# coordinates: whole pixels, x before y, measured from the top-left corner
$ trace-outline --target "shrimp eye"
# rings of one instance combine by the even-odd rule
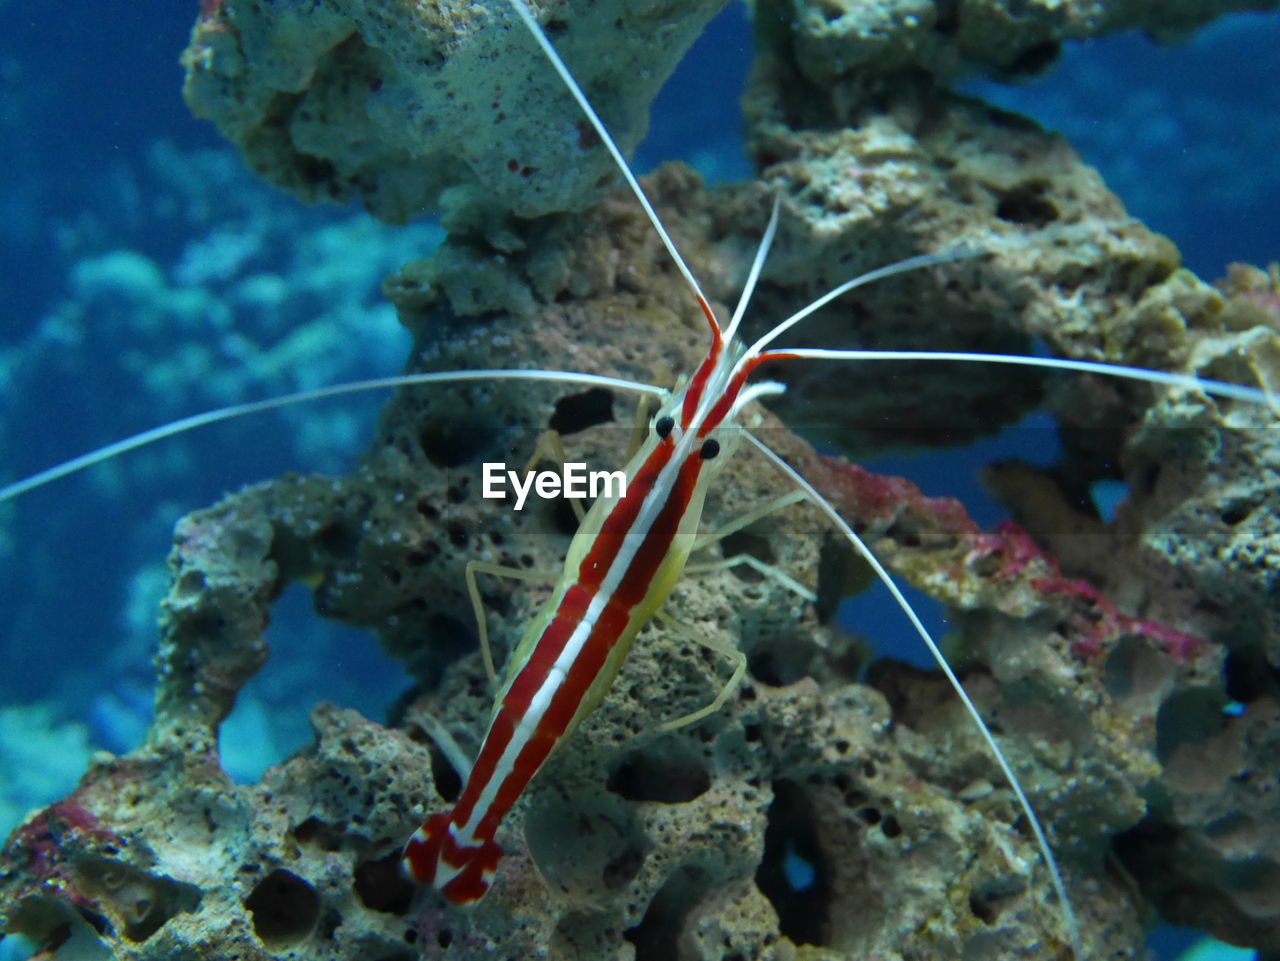
[[[720,451],[720,444],[713,438],[709,438],[704,443],[700,451],[700,456],[703,461],[710,460],[716,457]]]
[[[657,421],[655,425],[655,431],[660,438],[664,439],[669,436],[675,425],[673,417],[669,416],[664,416]]]

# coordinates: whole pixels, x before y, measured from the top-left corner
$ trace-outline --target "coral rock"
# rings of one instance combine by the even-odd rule
[[[308,200],[360,198],[374,215],[396,223],[434,211],[447,188],[464,188],[468,198],[528,216],[584,207],[617,175],[611,161],[550,66],[504,3],[393,3],[352,0],[265,2],[258,0],[225,0],[199,18],[183,60],[187,75],[183,93],[194,114],[213,120],[259,174]],[[547,24],[592,100],[626,150],[636,145],[646,131],[649,102],[723,0],[681,4],[678,18],[665,3],[589,3],[557,10]]]
[[[458,911],[400,878],[398,848],[420,820],[456,793],[458,783],[431,748],[418,712],[428,710],[469,746],[481,737],[490,706],[461,571],[470,558],[553,571],[572,531],[572,517],[542,501],[520,512],[479,498],[478,464],[525,455],[553,417],[580,422],[565,442],[586,463],[609,463],[625,445],[630,417],[566,387],[477,385],[475,389],[403,391],[389,406],[364,464],[347,478],[289,477],[246,490],[181,522],[174,538],[156,721],[142,749],[95,765],[68,802],[88,815],[74,831],[45,828],[56,807],[27,822],[4,848],[4,925],[48,942],[71,916],[88,917],[119,957],[243,957],[385,958],[438,949],[455,956],[678,957],[830,958],[911,952],[956,959],[977,951],[1056,959],[1066,944],[1059,912],[1010,794],[937,678],[885,663],[858,684],[858,657],[829,617],[850,583],[830,574],[848,559],[809,506],[765,518],[728,544],[826,592],[813,606],[778,580],[739,567],[686,578],[674,593],[670,610],[690,630],[744,651],[750,677],[723,710],[692,727],[659,735],[658,724],[706,704],[724,683],[728,665],[684,636],[652,626],[642,633],[614,691],[534,782],[498,835],[505,854],[493,891],[474,911]],[[1050,826],[1091,951],[1141,958],[1141,904],[1104,867],[1106,839],[1143,818],[1143,798],[1158,780],[1156,713],[1177,691],[1214,676],[1216,648],[1188,643],[1175,649],[1086,585],[1077,585],[1017,530],[983,534],[955,502],[928,498],[901,479],[877,477],[819,455],[761,412],[761,433],[826,491],[896,571],[962,610],[970,690],[1002,727],[1001,741]],[[589,219],[537,224],[539,258],[506,260],[512,281],[556,303],[529,314],[488,314],[481,329],[451,322],[450,291],[465,240],[442,259],[433,296],[392,281],[425,366],[472,366],[498,342],[508,343],[512,366],[552,363],[622,373],[687,369],[706,335],[676,276],[653,268],[653,240],[628,204],[614,198]],[[319,612],[370,628],[417,681],[384,726],[326,704],[314,711],[315,742],[247,787],[234,785],[218,766],[216,728],[265,652],[260,631],[284,583],[312,583]],[[706,243],[717,211],[744,212],[752,195],[729,192],[716,204],[687,173],[666,171],[649,188],[716,292],[745,268],[747,243]],[[730,464],[706,519],[716,526],[785,491],[784,480],[746,456]],[[481,582],[500,659],[546,591]],[[143,928],[84,874],[104,861],[111,877],[166,893]],[[29,865],[38,854],[43,875],[70,879],[63,890],[37,889]],[[591,278],[575,298],[553,296],[571,278]]]

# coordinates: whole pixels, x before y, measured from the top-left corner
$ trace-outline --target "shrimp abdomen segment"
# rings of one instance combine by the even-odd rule
[[[433,885],[449,900],[464,904],[482,897],[492,878],[498,847],[494,840],[499,823],[552,752],[602,698],[616,676],[637,632],[667,597],[688,556],[704,491],[698,482],[703,462],[695,456],[672,464],[673,445],[652,443],[644,456],[646,467],[632,476],[659,475],[668,464],[674,481],[664,486],[634,481],[625,496],[589,516],[570,551],[571,561],[546,613],[535,619],[513,655],[511,668],[480,751],[453,810],[432,816],[414,836],[405,850],[404,864],[415,879]]]
[[[492,881],[501,851],[494,839],[500,821],[557,746],[584,716],[583,706],[610,681],[639,625],[614,603],[590,613],[590,595],[579,585],[573,585],[563,594],[554,617],[543,628],[532,656],[511,680],[501,700],[462,793],[453,809],[434,814],[414,835],[406,847],[403,860],[406,870],[419,882],[432,885],[449,900],[463,905],[483,897]]]
[[[491,838],[470,845],[459,842],[449,810],[432,815],[414,834],[406,846],[403,858],[405,869],[420,883],[433,885],[450,901],[457,904],[473,903],[483,897],[490,886],[502,853],[498,845]]]

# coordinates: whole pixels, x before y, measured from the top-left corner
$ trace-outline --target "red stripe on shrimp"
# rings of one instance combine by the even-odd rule
[[[553,693],[549,704],[511,766],[512,770],[500,785],[477,827],[477,834],[484,835],[493,831],[540,768],[567,730],[593,681],[598,674],[611,650],[629,623],[629,611],[616,604],[610,604],[605,607],[567,674]]]
[[[643,536],[646,532],[634,530],[638,516],[662,471],[668,464],[675,451],[674,444],[662,443],[657,446],[628,484],[626,493],[613,508],[605,520],[592,547],[579,566],[578,580],[583,587],[594,591],[599,588],[629,535]]]
[[[453,835],[450,811],[434,814],[414,835],[406,846],[403,858],[404,866],[416,880],[424,884],[436,884],[438,871],[443,865],[453,876],[439,886],[440,892],[451,901],[458,904],[472,903],[484,896],[490,886],[502,853],[500,847],[489,837],[474,845],[461,845]]]
[[[614,598],[629,610],[647,595],[654,576],[669,552],[682,519],[688,508],[703,461],[695,453],[684,462],[659,515],[654,520],[621,581],[614,592]]]

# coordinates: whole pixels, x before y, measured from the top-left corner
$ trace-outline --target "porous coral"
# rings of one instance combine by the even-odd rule
[[[1175,0],[1158,4],[1143,0],[940,0],[893,0],[869,5],[849,0],[755,0],[758,17],[787,23],[788,40],[811,83],[820,85],[856,74],[879,77],[920,70],[948,79],[979,67],[1014,79],[1046,70],[1057,58],[1064,42],[1086,40],[1117,31],[1138,29],[1167,42],[1185,38],[1191,31],[1232,10],[1274,10],[1275,0]]]
[[[124,758],[99,760],[71,798],[76,824],[29,820],[6,848],[7,926],[46,939],[68,922],[74,904],[122,957],[160,957],[199,949],[215,956],[410,957],[419,951],[521,957],[546,949],[562,957],[791,957],[799,944],[814,957],[911,950],[947,958],[975,950],[1056,958],[1064,936],[1009,796],[936,678],[890,666],[873,671],[874,688],[858,685],[856,651],[831,623],[845,551],[804,507],[768,520],[725,550],[749,549],[802,580],[824,586],[814,607],[777,582],[730,570],[688,581],[677,590],[672,609],[690,627],[738,645],[750,658],[751,679],[725,710],[697,727],[658,737],[656,724],[710,699],[726,668],[685,641],[652,628],[643,635],[615,693],[533,786],[499,837],[508,853],[495,892],[475,911],[463,915],[412,889],[396,872],[397,848],[416,821],[458,789],[414,717],[425,706],[472,744],[481,733],[490,696],[473,646],[461,566],[472,557],[551,570],[572,526],[547,503],[518,514],[480,502],[476,464],[527,450],[541,426],[588,400],[566,389],[485,387],[451,393],[404,393],[388,410],[364,467],[346,479],[288,478],[248,490],[183,521],[176,534],[155,720],[145,746]],[[1121,614],[1090,586],[1069,580],[1020,533],[981,534],[956,503],[926,499],[908,485],[828,460],[767,421],[763,432],[837,503],[896,569],[965,612],[970,689],[1001,726],[1003,742],[1053,831],[1093,951],[1141,957],[1141,905],[1100,859],[1109,835],[1136,824],[1160,775],[1157,715],[1176,692],[1216,683],[1217,649]],[[513,366],[558,360],[622,374],[687,367],[703,336],[677,280],[651,266],[655,242],[625,197],[612,198],[592,219],[533,224],[542,253],[574,270],[538,272],[545,260],[509,261],[512,276],[563,294],[570,275],[587,289],[531,316],[498,315],[440,338],[453,306],[399,276],[389,284],[430,368],[461,367],[497,340],[510,345]],[[281,585],[300,578],[315,583],[319,610],[372,629],[421,683],[388,728],[327,705],[316,710],[317,743],[250,786],[233,786],[217,764],[216,727],[266,653],[260,631]],[[732,287],[746,244],[708,244],[716,209],[763,210],[765,198],[751,187],[710,199],[687,173],[669,171],[651,185],[667,219],[716,292]],[[731,518],[784,489],[780,480],[744,458],[715,497],[709,522]],[[495,636],[510,642],[542,594],[485,585]],[[606,420],[569,437],[575,457],[602,463],[615,457],[626,430]],[[102,872],[156,894],[145,910],[94,885]],[[793,858],[811,866],[811,885],[797,890]]]
[[[1181,370],[1275,387],[1278,372],[1272,279],[1238,268],[1219,291],[1177,266],[1176,250],[1134,221],[1062,140],[1014,117],[937,90],[935,84],[975,58],[1014,72],[1040,69],[1074,29],[1105,30],[1148,15],[1123,3],[1080,20],[1071,7],[1026,7],[1018,18],[1007,5],[965,5],[930,32],[920,19],[895,31],[864,29],[867,20],[903,7],[805,8],[794,33],[765,24],[767,53],[757,62],[749,104],[752,150],[763,169],[807,185],[809,222],[861,226],[861,231],[830,230],[831,246],[878,242],[931,227],[933,213],[963,224],[1031,284],[1007,276],[1008,289],[987,311],[996,336],[1032,335],[1065,355]],[[1148,391],[1074,380],[1050,397],[1066,446],[1066,459],[1049,473],[1014,464],[994,465],[990,478],[1039,542],[1050,547],[1070,570],[1148,619],[1224,643],[1226,663],[1178,681],[1154,651],[1179,647],[1123,639],[1118,647],[1095,649],[1106,668],[1093,680],[1121,701],[1146,700],[1158,733],[1153,761],[1166,766],[1145,819],[1118,847],[1136,880],[1171,917],[1192,918],[1227,940],[1275,948],[1277,913],[1265,896],[1278,869],[1274,853],[1254,833],[1265,820],[1250,784],[1275,779],[1268,751],[1278,654],[1274,411],[1216,403],[1176,393],[1148,403]],[[967,347],[984,343],[949,323],[910,325],[911,311],[897,310],[862,343],[924,345],[967,336]],[[986,376],[964,381],[950,409],[1018,414],[1011,387]],[[1112,525],[1073,505],[1097,478],[1124,479],[1130,494]],[[857,414],[840,416],[839,387],[812,383],[825,422],[865,424]],[[1162,31],[1176,31],[1212,10],[1161,10]],[[854,71],[826,50],[847,57],[889,58],[882,69]],[[1186,784],[1188,772],[1211,754],[1220,761]],[[1040,583],[1090,597],[1055,574]],[[910,399],[908,424],[919,422],[922,390]],[[1003,633],[980,617],[983,644]],[[837,428],[826,436],[858,443],[862,435]],[[1225,721],[1220,713],[1235,697],[1242,716]],[[1018,42],[996,27],[996,19],[1021,30]],[[968,423],[958,412],[941,422],[953,429]],[[1114,619],[1096,608],[1090,617],[1100,626]],[[1112,723],[1094,715],[1089,727],[1105,731]],[[955,577],[956,567],[943,564],[929,569]],[[904,69],[923,64],[932,71],[922,77]],[[936,199],[917,204],[918,189]]]
[[[359,197],[379,218],[400,222],[435,207],[447,189],[461,190],[471,204],[492,204],[527,217],[584,206],[616,175],[611,160],[525,31],[504,5],[457,1],[429,4],[336,0],[263,3],[258,0],[225,0],[198,21],[184,59],[187,75],[184,94],[194,113],[214,121],[258,173],[307,199]],[[579,70],[578,79],[627,149],[634,147],[646,129],[649,102],[723,0],[683,3],[676,17],[665,3],[592,2],[555,15],[547,27]]]
[[[573,524],[547,504],[520,514],[479,503],[476,464],[524,457],[542,426],[571,423],[574,457],[612,464],[627,430],[590,414],[601,402],[567,389],[479,387],[401,395],[388,409],[363,468],[346,478],[288,478],[239,493],[179,525],[161,654],[157,717],[144,747],[121,759],[100,758],[73,797],[27,821],[6,847],[1,871],[7,928],[54,940],[85,917],[120,956],[513,957],[1058,957],[1066,946],[1058,912],[1008,793],[936,676],[883,662],[859,685],[858,648],[830,622],[837,600],[852,589],[847,550],[806,507],[764,521],[723,548],[749,551],[820,589],[812,606],[775,581],[727,570],[682,583],[671,605],[678,619],[747,653],[751,679],[723,711],[694,728],[659,737],[656,724],[710,699],[726,669],[680,637],[649,629],[613,694],[534,784],[499,837],[508,853],[494,892],[474,913],[460,913],[396,874],[397,848],[414,824],[458,789],[418,721],[425,707],[474,744],[489,709],[460,572],[470,557],[553,570]],[[1048,823],[1093,956],[1142,957],[1143,898],[1109,860],[1111,838],[1127,830],[1119,854],[1153,898],[1177,911],[1179,890],[1161,850],[1188,851],[1206,923],[1225,936],[1276,947],[1269,853],[1248,839],[1268,830],[1271,808],[1240,786],[1274,777],[1266,677],[1253,688],[1222,674],[1223,646],[1274,603],[1263,574],[1218,552],[1234,603],[1203,606],[1181,559],[1203,553],[1198,530],[1168,531],[1175,491],[1213,490],[1223,468],[1253,455],[1233,429],[1253,413],[1182,391],[1149,408],[1146,388],[1057,396],[1069,434],[1068,458],[1053,477],[1006,466],[1000,477],[1025,526],[1063,558],[1056,562],[1017,527],[982,533],[955,504],[818,454],[763,415],[762,432],[839,506],[896,571],[952,606],[964,675]],[[1124,213],[1060,140],[969,103],[909,86],[879,114],[851,98],[865,140],[845,158],[819,126],[770,122],[771,102],[787,103],[792,78],[774,62],[760,67],[780,93],[757,93],[759,160],[783,184],[783,238],[760,301],[778,311],[866,260],[978,234],[1004,256],[911,278],[910,298],[935,327],[956,324],[969,344],[1044,336],[1063,352],[1244,375],[1268,367],[1270,332],[1238,328],[1219,294],[1176,268],[1176,253]],[[660,380],[691,365],[705,332],[630,199],[613,196],[589,217],[461,219],[434,263],[409,265],[386,284],[425,368],[476,367],[501,347],[506,365],[574,367]],[[385,726],[328,705],[315,711],[316,743],[251,786],[234,787],[218,767],[216,728],[266,653],[261,631],[273,598],[289,580],[314,582],[320,611],[373,630],[419,682]],[[716,300],[730,297],[768,210],[768,192],[749,185],[709,195],[687,172],[669,168],[649,183],[674,234]],[[734,517],[783,489],[780,480],[744,457],[708,508],[710,524]],[[1069,493],[1094,478],[1123,473],[1133,493],[1113,530],[1075,509]],[[543,593],[485,585],[495,637],[509,645]],[[1152,443],[1157,423],[1192,423],[1199,459],[1173,465]],[[856,447],[858,412],[805,384],[831,436]],[[860,297],[852,313],[893,319],[908,298],[901,280]],[[1247,701],[1239,723],[1220,718],[1229,692]],[[935,192],[942,185],[975,201],[969,214]],[[1200,769],[1199,753],[1222,758],[1215,774]],[[987,382],[988,403],[1004,400],[1006,389]],[[831,197],[853,198],[851,222]],[[871,178],[845,160],[871,158]],[[872,241],[842,239],[853,223]],[[1158,556],[1160,537],[1183,553]]]

